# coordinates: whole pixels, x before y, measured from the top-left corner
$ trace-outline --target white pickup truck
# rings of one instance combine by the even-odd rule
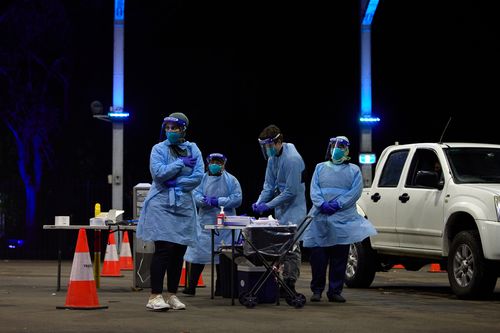
[[[401,264],[408,270],[418,270],[429,263],[439,263],[448,273],[448,277],[452,290],[458,298],[467,299],[486,298],[493,293],[500,270],[500,145],[467,143],[417,143],[389,146],[382,153],[376,167],[372,187],[364,189],[358,203],[358,211],[372,222],[378,232],[376,236],[352,245],[346,275],[346,286],[362,288],[370,286],[377,271],[384,271],[396,264]]]

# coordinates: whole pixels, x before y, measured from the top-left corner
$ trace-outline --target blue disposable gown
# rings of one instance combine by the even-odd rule
[[[196,144],[188,141],[178,145],[179,149],[188,150],[190,156],[197,158],[194,168],[186,167],[180,158],[172,153],[169,140],[165,140],[153,146],[150,158],[150,170],[152,177],[152,185],[144,202],[137,228],[137,237],[146,241],[167,241],[184,245],[192,245],[196,240],[196,210],[194,198],[192,192],[201,182],[204,172],[204,164],[201,153]],[[166,187],[165,182],[172,179],[176,179],[175,187]]]
[[[377,233],[372,224],[357,212],[356,203],[360,196],[363,188],[361,172],[358,166],[353,164],[347,163],[336,165],[329,161],[317,164],[312,179],[310,189],[310,193],[313,206],[308,214],[314,217],[312,221],[304,233],[303,242],[303,247],[327,247],[339,244],[350,244],[361,241],[367,237],[375,235]],[[326,201],[329,201],[333,199],[337,200],[341,209],[331,215],[320,213],[319,207]]]
[[[223,171],[220,176],[209,176],[207,172],[204,176],[201,183],[194,191],[195,200],[199,210],[197,230],[198,240],[195,245],[189,246],[184,257],[185,260],[192,263],[205,264],[211,263],[211,230],[205,230],[203,226],[215,224],[216,218],[220,211],[220,207],[214,207],[207,205],[203,202],[203,196],[212,197],[217,197],[219,206],[224,206],[224,211],[226,216],[236,215],[236,208],[240,206],[242,201],[242,191],[239,181],[230,173]],[[231,245],[231,230],[219,230],[215,236],[214,243],[215,249],[223,245]],[[215,259],[215,263],[219,263],[218,255]],[[239,234],[235,234],[235,239]]]
[[[305,164],[302,158],[292,143],[283,143],[282,151],[280,156],[275,156],[268,159],[265,177],[264,185],[257,202],[260,203],[266,203],[269,208],[274,208],[275,212],[275,217],[282,225],[291,224],[295,224],[299,225],[303,220],[306,214],[305,182],[304,177]]]

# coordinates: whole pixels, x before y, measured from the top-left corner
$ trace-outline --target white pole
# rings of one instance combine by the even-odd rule
[[[125,0],[115,0],[114,25],[114,47],[113,70],[113,112],[122,112],[124,105],[124,67],[123,54],[124,46]],[[123,209],[123,145],[124,125],[122,121],[113,121],[112,126],[113,151],[112,158],[112,208],[117,209]]]

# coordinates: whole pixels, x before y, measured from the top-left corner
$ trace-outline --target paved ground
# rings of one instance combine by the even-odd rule
[[[364,290],[346,288],[344,294],[348,301],[344,304],[336,304],[325,301],[318,303],[308,303],[301,309],[296,309],[283,302],[278,307],[274,304],[259,304],[253,309],[248,309],[237,302],[231,307],[230,299],[218,297],[210,299],[210,288],[197,288],[197,296],[190,298],[179,296],[187,305],[187,310],[156,313],[145,311],[145,304],[150,290],[132,291],[132,271],[124,272],[124,278],[101,278],[101,287],[98,291],[99,303],[110,308],[103,310],[57,310],[56,306],[64,305],[72,262],[64,260],[62,272],[62,291],[56,292],[57,261],[0,261],[0,332],[162,332],[274,332],[351,332],[500,332],[500,290],[498,286],[492,301],[462,301],[455,298],[449,290],[446,273],[428,273],[426,268],[418,272],[407,272],[403,270],[392,270],[387,273],[379,273],[372,287]],[[309,265],[305,262],[297,290],[310,298],[308,286],[310,275]],[[202,276],[206,285],[210,286],[209,265]]]

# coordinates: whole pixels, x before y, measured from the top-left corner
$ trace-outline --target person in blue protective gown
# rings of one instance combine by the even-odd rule
[[[186,131],[189,124],[188,118],[182,113],[172,113],[163,120],[161,141],[153,146],[150,156],[150,170],[152,177],[152,184],[144,203],[140,216],[137,228],[137,237],[145,241],[154,241],[155,249],[151,264],[151,293],[146,308],[153,311],[165,311],[171,308],[176,310],[185,309],[185,305],[176,297],[183,264],[183,258],[188,245],[194,245],[196,241],[196,207],[192,191],[200,184],[204,173],[204,164],[201,152],[195,143],[186,140]],[[162,297],[165,272],[167,276],[167,285],[166,300]]]
[[[303,236],[303,246],[310,249],[310,261],[312,276],[310,287],[313,293],[311,301],[316,302],[320,301],[326,282],[326,271],[329,264],[329,281],[327,295],[329,302],[345,302],[345,298],[341,295],[343,288],[350,244],[359,242],[370,236],[376,235],[376,231],[372,224],[357,212],[356,203],[360,196],[363,188],[361,171],[358,166],[349,162],[349,140],[344,136],[331,138],[328,147],[326,161],[316,165],[310,185],[310,194],[313,206],[308,214],[314,217]]]
[[[196,244],[188,247],[185,256],[187,276],[186,281],[186,288],[181,292],[194,297],[197,284],[200,276],[206,264],[211,263],[211,231],[203,229],[205,225],[214,225],[222,206],[226,215],[236,215],[236,208],[240,207],[242,200],[242,192],[240,184],[236,177],[226,171],[225,167],[227,159],[225,156],[219,153],[212,153],[207,157],[208,169],[203,178],[200,185],[194,190],[195,201],[199,210],[197,230],[198,240]],[[231,230],[220,230],[215,234],[214,245],[215,250],[225,245],[231,245],[232,239]],[[220,280],[220,271],[219,258],[218,256],[213,259],[215,260],[217,277],[215,284],[216,288],[215,295],[220,295],[221,291]]]
[[[263,188],[258,199],[252,206],[253,211],[259,215],[266,214],[269,210],[274,210],[275,216],[281,225],[295,224],[298,225],[302,222],[306,214],[305,181],[305,164],[301,156],[294,145],[295,144],[283,142],[284,137],[279,128],[274,125],[269,125],[259,134],[259,141],[263,153],[267,163]],[[295,284],[300,275],[301,255],[300,246],[295,246],[295,248],[284,257],[283,278],[286,285],[295,293]],[[282,288],[280,295],[286,296]]]

